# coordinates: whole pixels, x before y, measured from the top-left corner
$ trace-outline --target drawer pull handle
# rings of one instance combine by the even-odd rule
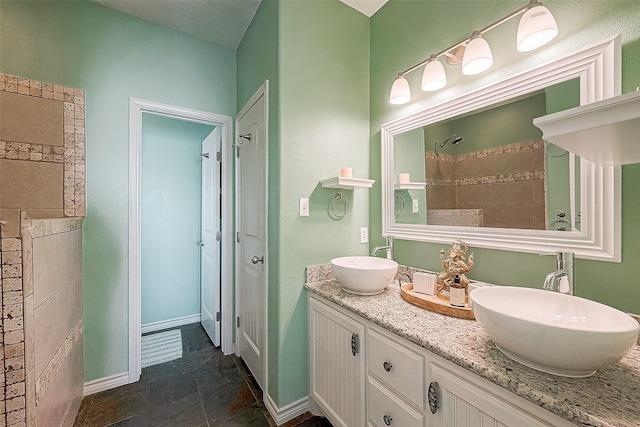
[[[386,372],[390,372],[392,368],[392,364],[388,362],[385,361],[383,364],[383,367]]]
[[[383,422],[384,420],[385,425],[390,426],[391,426],[392,421],[392,417],[388,415],[384,415],[383,418]]]
[[[352,354],[354,357],[358,354],[359,350],[359,335],[355,333],[353,333],[351,337],[351,350]]]
[[[436,382],[430,382],[428,390],[428,401],[430,410],[432,414],[435,414],[439,408],[438,396],[439,392],[439,384]]]

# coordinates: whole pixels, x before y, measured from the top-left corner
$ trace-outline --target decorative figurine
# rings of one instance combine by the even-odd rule
[[[468,248],[467,244],[458,238],[452,245],[448,252],[448,257],[445,261],[444,256],[445,252],[443,248],[440,252],[440,259],[444,271],[439,273],[437,278],[438,290],[437,294],[439,298],[446,300],[450,300],[450,288],[454,281],[456,275],[459,275],[461,284],[464,285],[466,295],[468,292],[469,279],[464,274],[470,271],[474,262],[473,257],[473,253],[470,254],[468,264],[466,260],[466,256]]]

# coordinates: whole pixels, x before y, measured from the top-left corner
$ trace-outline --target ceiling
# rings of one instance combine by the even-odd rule
[[[106,7],[152,22],[162,25],[234,50],[238,47],[262,0],[112,0],[91,0]],[[340,0],[344,3],[370,17],[389,0]]]

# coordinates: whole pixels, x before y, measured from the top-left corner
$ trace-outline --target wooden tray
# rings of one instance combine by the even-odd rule
[[[454,317],[475,320],[474,313],[467,303],[464,307],[457,307],[451,306],[449,302],[437,297],[436,295],[427,295],[422,293],[414,292],[412,283],[408,283],[401,286],[401,294],[404,299],[413,304],[434,312]]]

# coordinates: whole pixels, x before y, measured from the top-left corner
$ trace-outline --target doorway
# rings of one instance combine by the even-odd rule
[[[219,270],[219,244],[215,239],[219,218],[215,204],[219,203],[220,188],[215,155],[204,156],[204,148],[215,153],[219,145],[219,130],[210,125],[176,119],[155,114],[143,113],[141,193],[141,321],[143,334],[199,322],[203,323],[214,345],[220,346],[219,334],[212,323],[219,308],[220,281]],[[214,309],[211,303],[201,305],[201,301],[212,300],[215,295],[218,303]]]
[[[142,129],[143,115],[149,117],[156,116],[209,126],[216,129],[211,135],[219,140],[220,150],[208,155],[215,161],[220,160],[220,168],[218,174],[222,186],[218,191],[226,195],[231,194],[232,164],[231,128],[231,117],[131,98],[130,103],[130,183],[129,226],[129,383],[139,381],[141,370],[140,360],[141,354],[142,312],[141,298],[142,282],[142,175]],[[213,240],[221,239],[220,259],[211,261],[220,266],[220,323],[221,327],[220,336],[221,350],[226,354],[230,354],[233,350],[232,336],[233,332],[233,298],[231,280],[232,251],[233,247],[233,211],[232,200],[226,198],[219,210],[218,221],[214,221],[216,230]],[[203,230],[207,226],[203,223]],[[200,242],[196,241],[194,247]]]

